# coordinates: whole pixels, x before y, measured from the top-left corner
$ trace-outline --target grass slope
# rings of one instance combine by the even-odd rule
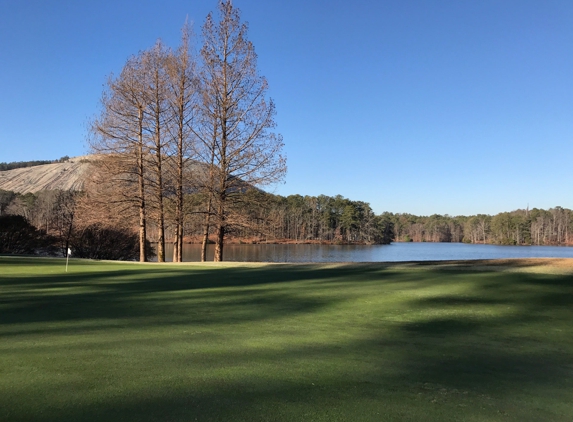
[[[571,421],[573,417],[573,275],[551,273],[518,260],[502,266],[396,264],[344,265],[147,265],[71,260],[69,272],[64,273],[64,260],[0,257],[0,420],[11,421],[126,421],[232,421],[422,421]]]

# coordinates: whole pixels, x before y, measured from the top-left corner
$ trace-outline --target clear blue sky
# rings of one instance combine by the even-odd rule
[[[558,205],[573,209],[573,0],[485,0],[473,1],[411,0],[389,1],[289,0],[235,0],[250,28],[249,35],[259,56],[259,70],[270,82],[270,96],[276,101],[278,130],[284,136],[289,169],[286,182],[273,190],[278,194],[337,195],[369,202],[376,212],[408,212],[421,215],[494,213],[527,207],[549,208]],[[0,0],[0,162],[48,159],[85,154],[86,122],[98,111],[98,103],[106,78],[111,72],[118,73],[129,56],[152,46],[157,38],[176,48],[186,15],[199,31],[208,12],[217,8],[216,0],[155,1],[141,0],[117,0],[109,3],[77,0]]]

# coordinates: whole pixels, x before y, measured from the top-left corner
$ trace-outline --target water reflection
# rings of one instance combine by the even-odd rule
[[[573,247],[533,246],[517,246],[473,245],[457,243],[395,243],[390,245],[357,246],[353,245],[279,245],[225,245],[224,252],[224,261],[253,262],[382,262],[442,260],[485,259],[550,257],[559,258],[573,258]],[[188,262],[200,261],[201,245],[191,245],[185,244],[183,251],[183,261]],[[166,260],[171,262],[173,250],[172,245],[166,245]],[[207,257],[209,261],[213,260],[214,252],[214,246],[209,244]]]

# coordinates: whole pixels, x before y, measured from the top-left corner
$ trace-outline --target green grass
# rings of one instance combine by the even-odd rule
[[[106,263],[72,260],[67,274],[64,260],[0,257],[0,421],[211,421],[573,421],[573,275],[527,271],[523,268],[501,267],[493,271],[454,265],[177,265]]]

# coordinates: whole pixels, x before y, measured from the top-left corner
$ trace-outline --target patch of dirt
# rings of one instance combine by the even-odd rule
[[[573,258],[518,258],[516,259],[500,259],[478,260],[443,261],[421,262],[410,263],[410,265],[417,266],[429,266],[435,268],[458,270],[472,270],[495,271],[524,272],[558,274],[573,274]]]
[[[335,268],[354,267],[374,269],[391,268],[423,268],[434,269],[480,271],[521,272],[555,274],[573,274],[573,258],[527,258],[523,259],[502,259],[480,260],[438,261],[387,262],[366,262],[358,263],[354,262],[326,263],[280,263],[280,265],[308,265],[323,268]]]

